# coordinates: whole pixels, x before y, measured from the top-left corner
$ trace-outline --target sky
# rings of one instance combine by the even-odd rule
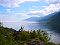
[[[0,22],[16,22],[20,22],[31,17],[39,17],[48,15],[52,13],[60,10],[60,0],[0,0]],[[6,24],[7,23],[5,23],[5,24]]]
[[[37,17],[44,16],[57,11],[60,10],[60,0],[0,0],[0,21],[5,22],[19,22],[28,18],[33,17]]]

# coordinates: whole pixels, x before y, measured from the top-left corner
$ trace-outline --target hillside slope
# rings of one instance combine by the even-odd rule
[[[47,22],[49,26],[53,29],[58,30],[60,31],[60,12],[55,13],[52,17],[50,17],[48,22]]]

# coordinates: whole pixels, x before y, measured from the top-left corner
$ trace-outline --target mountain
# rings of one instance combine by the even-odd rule
[[[59,20],[60,19],[59,17],[60,17],[60,11],[59,12],[54,12],[54,13],[50,14],[42,18],[42,20],[49,20],[50,21],[50,20],[57,20],[57,19]],[[59,19],[58,19],[59,18]]]
[[[60,10],[59,12],[53,13],[53,16],[47,19],[49,20],[47,23],[52,29],[57,30],[60,32]],[[51,15],[52,15],[52,14],[51,13]]]
[[[31,21],[36,22],[40,22],[44,21],[42,22],[46,21],[56,13],[52,13],[54,14],[50,14],[46,16],[40,17],[33,17],[26,19],[24,20],[26,21]]]
[[[37,22],[42,19],[40,18],[42,17],[32,17],[25,20],[26,21],[30,21]]]
[[[46,16],[42,17],[32,17],[28,19],[26,19],[26,21],[30,21],[41,22],[46,23],[50,28],[54,30],[58,30],[60,33],[60,10],[59,12],[55,12]]]

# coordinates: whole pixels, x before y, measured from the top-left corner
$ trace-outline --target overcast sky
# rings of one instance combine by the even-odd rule
[[[32,17],[37,17],[44,16],[49,14],[60,10],[60,0],[0,0],[0,21],[5,22],[19,22],[25,19]]]

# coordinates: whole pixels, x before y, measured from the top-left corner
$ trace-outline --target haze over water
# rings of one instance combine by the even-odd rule
[[[40,29],[48,32],[49,35],[51,35],[51,40],[49,40],[55,43],[60,43],[60,33],[56,32],[58,31],[52,30],[51,27],[50,29],[48,25],[43,24],[35,22],[4,22],[4,26],[6,27],[13,28],[17,30],[19,30],[22,25],[24,28],[24,30],[36,30]]]

